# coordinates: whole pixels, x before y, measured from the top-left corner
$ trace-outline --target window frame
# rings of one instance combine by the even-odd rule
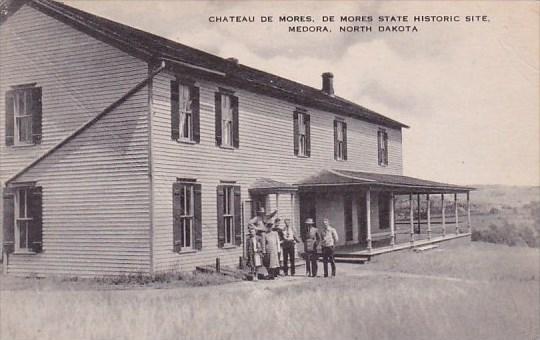
[[[33,221],[33,217],[29,215],[29,205],[30,203],[29,198],[32,187],[20,187],[15,190],[15,200],[14,223],[15,229],[14,242],[15,246],[14,248],[15,252],[24,252],[33,253],[32,247],[30,245],[30,231],[31,225],[29,224]],[[21,226],[19,222],[24,222],[25,226],[25,247],[21,247]],[[21,214],[21,192],[24,192],[24,216],[20,216]]]
[[[377,136],[378,142],[378,165],[381,166],[388,166],[388,134],[386,130],[387,129],[379,128]]]
[[[224,230],[225,238],[224,246],[229,247],[235,245],[235,209],[234,200],[235,202],[234,193],[234,185],[224,185],[223,188],[223,214],[222,214]]]
[[[303,157],[308,157],[307,148],[308,137],[307,132],[307,126],[306,121],[307,113],[305,112],[297,112],[298,116],[298,132],[297,136],[298,142],[298,156]],[[303,133],[301,132],[303,129]]]
[[[179,124],[178,128],[179,132],[179,141],[191,142],[195,142],[194,137],[194,128],[193,123],[194,107],[193,109],[194,101],[194,95],[193,86],[178,81],[178,90],[179,96],[178,100],[179,114]],[[186,89],[188,92],[188,106],[182,105],[182,89]],[[187,125],[187,136],[183,133]],[[187,106],[189,109],[185,111],[182,109]],[[185,119],[183,121],[182,116],[185,115]]]
[[[337,133],[336,138],[336,144],[337,142],[336,148],[337,152],[336,153],[336,160],[342,161],[345,160],[345,153],[344,146],[345,148],[344,128],[345,124],[344,121],[340,120],[336,120]],[[340,134],[341,136],[341,141],[339,138]]]
[[[221,98],[221,137],[222,135],[221,147],[230,148],[234,148],[234,133],[235,125],[234,118],[234,112],[235,108],[233,104],[234,100],[233,99],[234,95],[232,94],[220,92]],[[226,117],[224,103],[229,102],[228,111],[229,120],[223,119]],[[226,135],[226,131],[228,132]]]
[[[182,242],[182,248],[186,248],[190,250],[194,249],[194,214],[195,209],[194,194],[194,187],[193,183],[187,183],[181,182],[181,190],[180,199],[181,209],[180,213],[178,217],[180,221],[180,225]],[[184,199],[189,195],[189,200]],[[186,214],[186,211],[190,213]],[[186,223],[188,225],[186,228]]]
[[[22,88],[13,90],[13,128],[14,138],[13,145],[17,146],[34,145],[32,134],[33,122],[33,114],[30,109],[32,104],[32,92],[31,88]],[[21,141],[21,134],[20,123],[21,119],[28,120],[26,129],[27,139]],[[24,104],[24,114],[21,114],[20,109],[20,101],[22,95],[22,101]]]

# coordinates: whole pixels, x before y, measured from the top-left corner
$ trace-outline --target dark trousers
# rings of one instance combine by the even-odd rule
[[[334,247],[322,247],[323,268],[324,272],[324,277],[328,277],[328,261],[331,264],[332,276],[336,276],[336,268],[334,258]]]
[[[317,262],[318,256],[316,252],[317,251],[309,251],[305,253],[306,267],[306,274],[313,277],[317,276],[318,267]]]
[[[283,266],[284,274],[288,276],[288,271],[289,267],[288,265],[290,260],[291,275],[294,276],[295,274],[295,245],[294,241],[284,241],[283,244]]]

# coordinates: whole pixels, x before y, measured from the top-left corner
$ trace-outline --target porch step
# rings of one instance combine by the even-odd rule
[[[415,247],[413,250],[416,252],[421,252],[437,248],[439,247],[439,245],[431,244],[433,245],[428,245],[419,247]]]
[[[369,255],[365,255],[349,253],[338,253],[334,255],[334,257],[335,261],[339,263],[347,263],[364,264],[364,263],[369,261],[370,260],[370,256]]]

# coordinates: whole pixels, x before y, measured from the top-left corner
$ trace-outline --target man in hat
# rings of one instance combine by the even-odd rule
[[[330,262],[332,272],[332,276],[336,276],[336,267],[334,257],[334,248],[338,240],[337,230],[331,226],[327,217],[323,221],[323,225],[319,233],[321,246],[322,246],[322,253],[323,261],[324,277],[328,277],[328,263]]]
[[[317,251],[319,236],[318,231],[312,218],[307,218],[305,222],[306,228],[305,238],[304,243],[304,253],[306,264],[306,276],[316,277],[318,268],[317,263],[318,256]]]

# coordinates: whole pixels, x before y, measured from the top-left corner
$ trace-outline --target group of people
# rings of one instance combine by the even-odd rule
[[[260,208],[254,218],[248,222],[249,237],[246,243],[247,263],[253,281],[262,278],[272,280],[281,275],[281,269],[285,276],[289,275],[289,268],[291,277],[295,275],[295,262],[296,244],[300,242],[295,229],[289,219],[285,219],[282,226],[280,218],[275,218],[277,211],[265,216],[265,209]],[[331,267],[331,275],[336,276],[336,268],[334,258],[334,248],[338,240],[337,232],[329,223],[328,219],[324,219],[322,228],[317,228],[312,218],[308,218],[305,222],[306,227],[301,236],[304,246],[303,256],[306,262],[306,276],[317,277],[318,259],[322,253],[324,276],[328,278],[328,263]]]

